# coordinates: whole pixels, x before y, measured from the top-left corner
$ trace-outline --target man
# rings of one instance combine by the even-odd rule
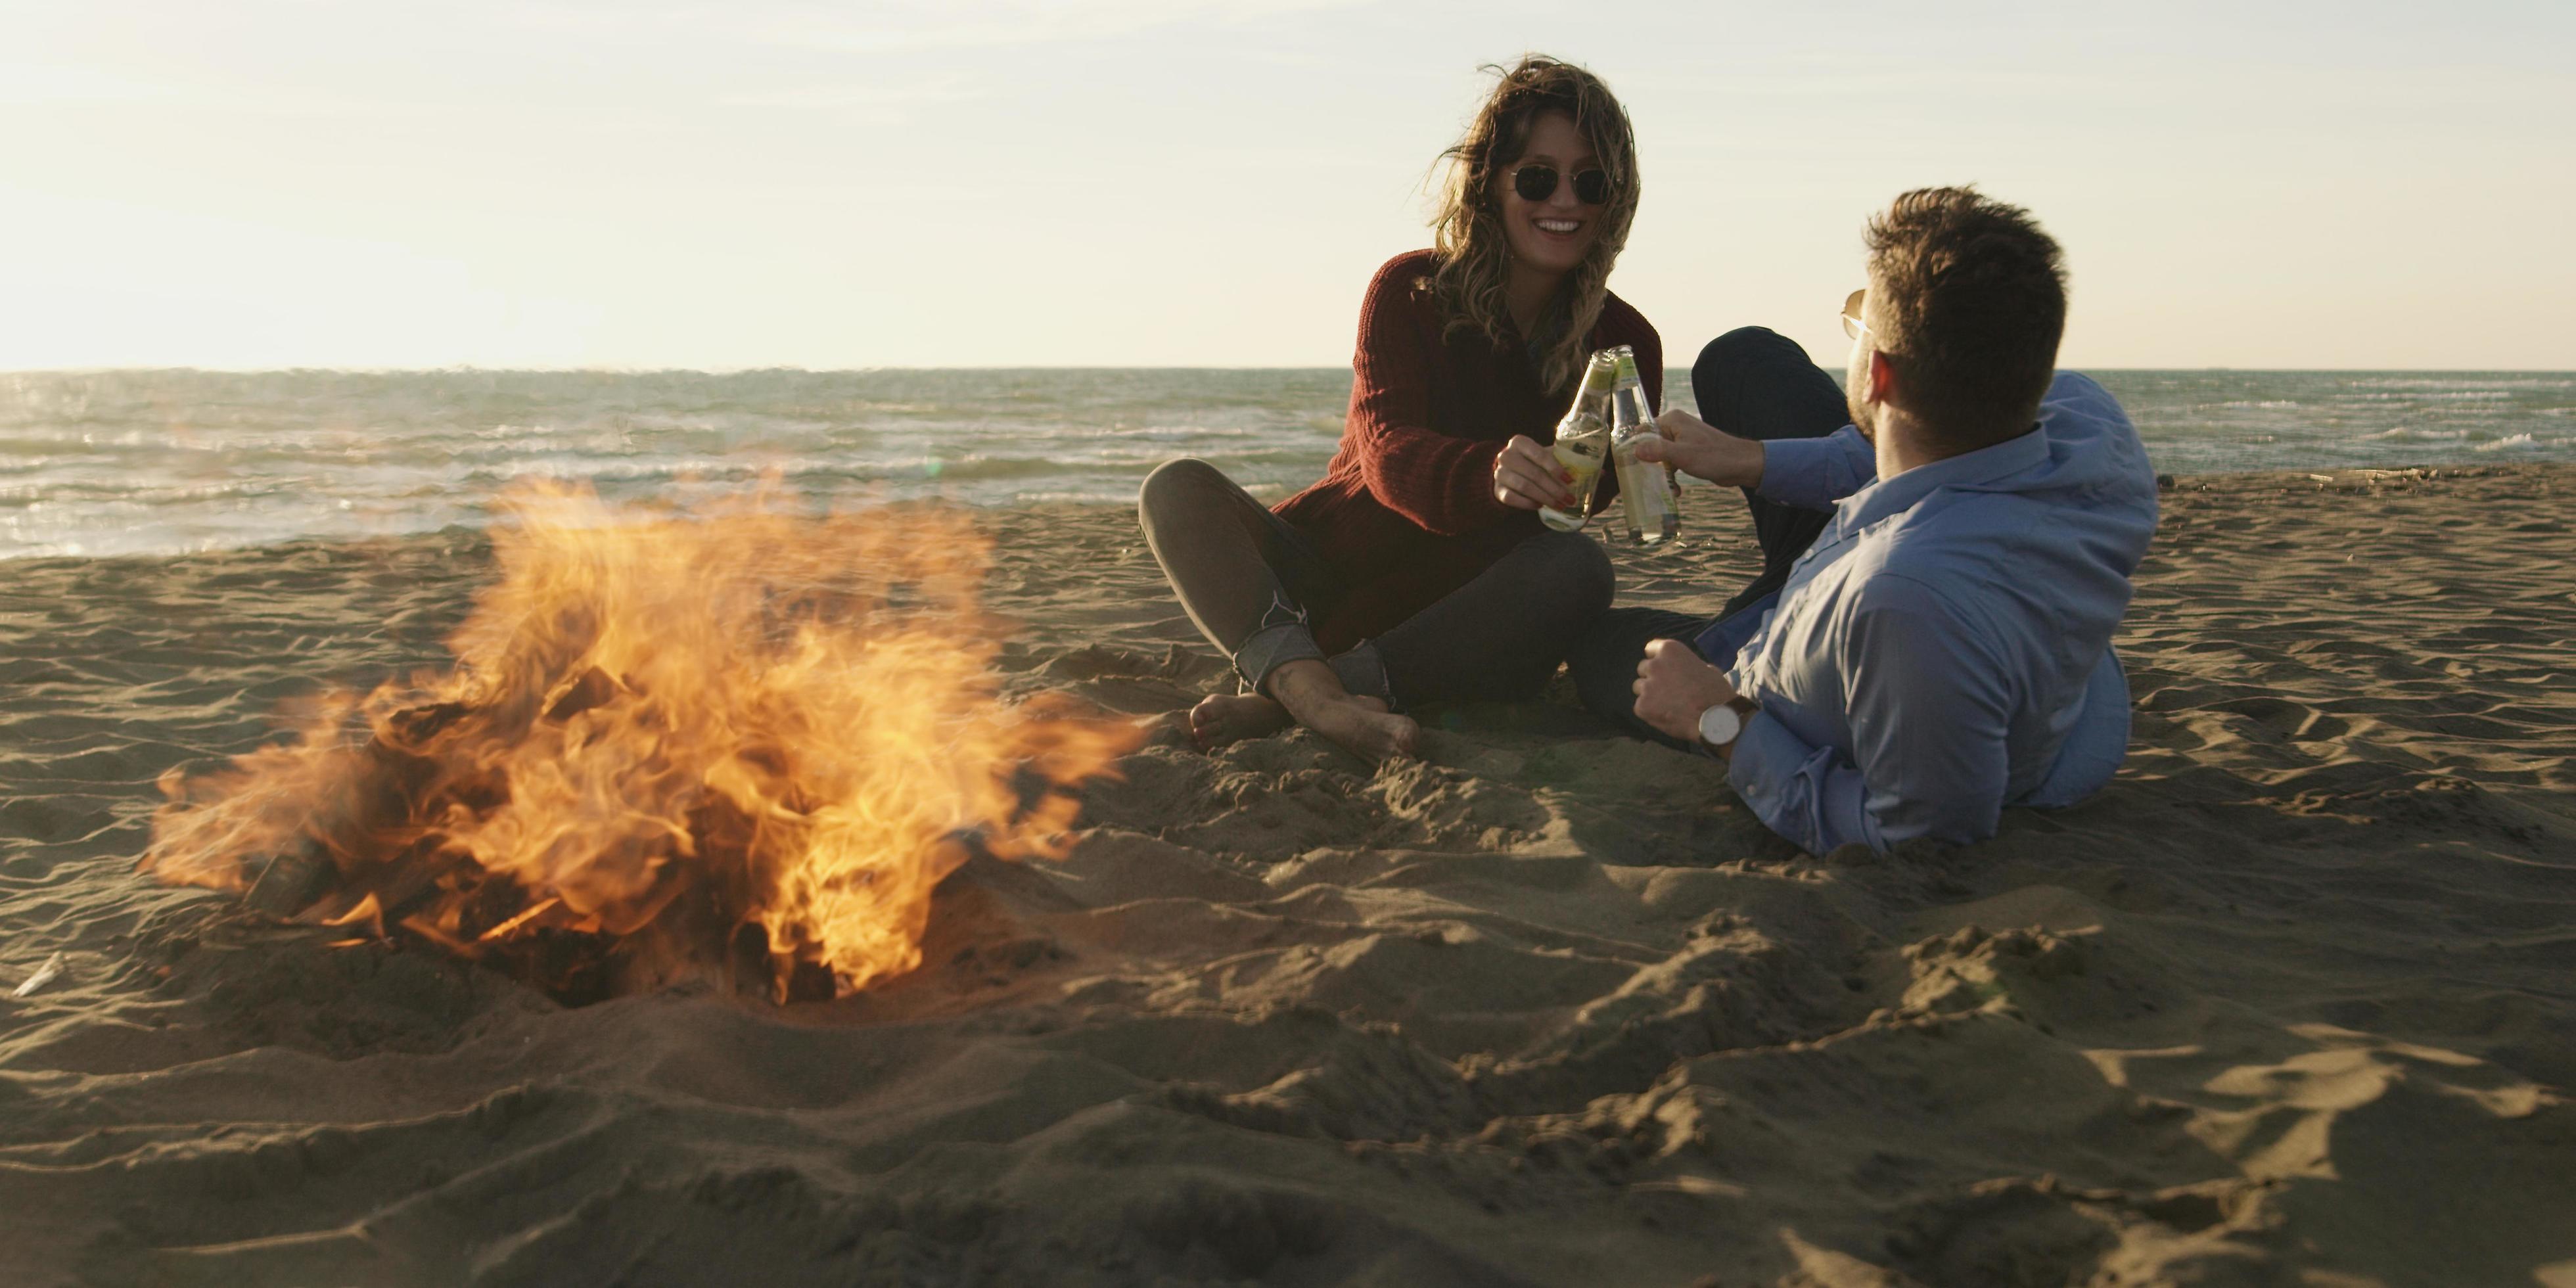
[[[1745,488],[1765,557],[1765,570],[1714,622],[1649,608],[1614,610],[1578,642],[1571,663],[1585,705],[1641,734],[1726,758],[1733,787],[1767,826],[1814,854],[1857,843],[1880,849],[1917,836],[1962,843],[1992,835],[2005,805],[2071,805],[2105,783],[2126,753],[2128,687],[2109,645],[2156,522],[2156,484],[2142,445],[2116,401],[2086,376],[2052,371],[2066,311],[2061,251],[2025,212],[1962,187],[1910,191],[1867,225],[1868,285],[1846,301],[1843,324],[1855,341],[1843,396],[1791,341],[1754,328],[1711,343],[1692,374],[1705,421],[1673,410],[1638,453],[1709,481]]]

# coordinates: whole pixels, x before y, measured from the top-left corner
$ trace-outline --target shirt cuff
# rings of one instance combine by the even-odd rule
[[[1729,781],[1739,795],[1768,824],[1789,803],[1784,789],[1794,782],[1796,774],[1813,750],[1767,713],[1759,710],[1747,718],[1729,756]]]
[[[1747,806],[1770,830],[1811,854],[1821,856],[1850,841],[1859,841],[1876,849],[1884,849],[1865,815],[1849,815],[1861,802],[1837,790],[1837,778],[1849,778],[1841,787],[1865,793],[1855,774],[1837,774],[1833,750],[1809,746],[1777,719],[1758,712],[1736,742],[1729,770],[1730,784]]]
[[[1856,447],[1866,448],[1855,427],[1847,426],[1826,437],[1765,440],[1763,478],[1758,491],[1765,499],[1800,508],[1831,511],[1835,502],[1865,486],[1875,471],[1874,457],[1865,471],[1854,458]]]

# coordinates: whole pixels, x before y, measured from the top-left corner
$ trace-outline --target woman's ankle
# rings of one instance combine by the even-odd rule
[[[1263,688],[1269,697],[1292,712],[1321,703],[1347,701],[1350,696],[1331,666],[1321,659],[1306,658],[1278,664],[1264,679]]]

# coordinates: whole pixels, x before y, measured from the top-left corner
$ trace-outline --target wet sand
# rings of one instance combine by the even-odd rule
[[[0,585],[0,1279],[13,1283],[666,1283],[2427,1284],[2576,1286],[2576,468],[2186,477],[2173,489],[2122,640],[2138,711],[2131,761],[2108,791],[2070,812],[2009,812],[2002,836],[1969,849],[1802,856],[1735,804],[1711,762],[1610,736],[1558,690],[1548,701],[1429,713],[1424,758],[1373,770],[1300,733],[1204,754],[1153,744],[1089,794],[1085,835],[1061,864],[971,863],[941,889],[923,970],[857,998],[779,1008],[699,985],[568,1010],[493,972],[229,915],[226,899],[134,876],[163,768],[206,767],[262,741],[281,702],[431,662],[490,565],[470,534],[139,560],[18,561]],[[1228,678],[1168,598],[1126,512],[1045,508],[990,516],[1000,550],[988,602],[1023,625],[1003,659],[1014,689],[1062,688],[1141,719],[1181,709]],[[1694,492],[1684,549],[1620,554],[1622,602],[1713,609],[1750,572],[1749,537],[1732,497]],[[4,993],[59,950],[65,975],[25,1000]]]

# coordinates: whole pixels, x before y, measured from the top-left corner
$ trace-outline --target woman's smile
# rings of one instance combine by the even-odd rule
[[[1597,217],[1602,207],[1586,204],[1577,197],[1574,177],[1599,166],[1590,145],[1567,114],[1548,111],[1534,121],[1520,155],[1498,169],[1495,180],[1506,239],[1518,271],[1537,274],[1545,281],[1535,293],[1541,301],[1554,290],[1554,279],[1580,266],[1598,234]],[[1514,174],[1525,167],[1542,167],[1556,178],[1550,191],[1535,201],[1518,192]]]

